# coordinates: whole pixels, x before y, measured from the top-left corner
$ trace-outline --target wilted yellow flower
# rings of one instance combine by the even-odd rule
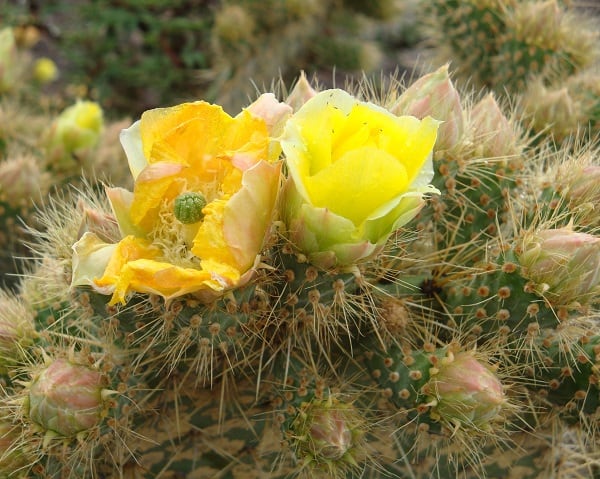
[[[308,255],[311,262],[319,267],[348,266],[372,256],[382,249],[392,232],[412,219],[423,205],[425,194],[438,192],[429,183],[433,176],[431,157],[439,122],[427,116],[422,120],[409,116],[397,116],[371,103],[361,102],[342,90],[335,89],[321,92],[306,102],[286,124],[281,143],[290,176],[283,208],[289,238],[299,250]]]
[[[145,112],[139,120],[121,134],[121,138],[135,182],[133,193],[121,188],[108,188],[108,194],[123,237],[118,244],[106,244],[92,232],[86,233],[74,246],[73,285],[90,285],[102,293],[113,293],[111,303],[126,302],[128,294],[133,292],[158,294],[168,300],[192,292],[202,300],[210,300],[227,290],[243,284],[249,279],[268,232],[280,183],[280,164],[276,162],[277,150],[272,148],[270,132],[264,119],[245,110],[233,119],[219,106],[200,101]]]

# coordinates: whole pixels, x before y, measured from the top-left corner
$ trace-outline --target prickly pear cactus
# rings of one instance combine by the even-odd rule
[[[596,145],[557,147],[551,140],[530,141],[517,111],[490,94],[465,93],[455,86],[445,65],[407,85],[390,77],[383,95],[374,96],[375,86],[364,82],[356,88],[320,90],[302,75],[287,97],[265,92],[235,116],[204,100],[147,111],[121,132],[120,139],[132,178],[128,184],[109,183],[102,191],[88,183],[72,194],[54,198],[38,211],[32,260],[16,291],[0,295],[0,433],[0,476],[34,478],[153,477],[304,478],[394,477],[399,478],[596,477],[599,336],[596,310],[600,297],[600,239],[597,235]]]

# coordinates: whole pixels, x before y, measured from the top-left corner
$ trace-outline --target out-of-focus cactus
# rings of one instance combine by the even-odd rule
[[[535,1],[505,1],[471,0],[463,2],[441,0],[432,3],[434,17],[433,32],[438,53],[456,62],[455,69],[478,82],[478,86],[486,85],[496,89],[500,93],[506,90],[516,93],[524,89],[529,78],[533,75],[553,75],[563,79],[592,65],[598,60],[597,33],[589,19],[580,12],[560,4],[557,0]]]
[[[559,143],[584,133],[594,137],[598,130],[598,90],[597,71],[600,54],[598,47],[598,32],[594,15],[587,15],[587,11],[576,4],[554,0],[503,1],[471,0],[467,2],[435,1],[431,7],[432,44],[434,55],[452,63],[452,69],[465,80],[475,83],[478,88],[486,86],[499,95],[509,94],[515,97],[520,113],[520,121],[537,135],[550,135]]]

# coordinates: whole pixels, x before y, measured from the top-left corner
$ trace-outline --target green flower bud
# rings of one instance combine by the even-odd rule
[[[44,428],[55,432],[63,436],[68,437],[97,426],[100,422],[105,405],[103,393],[107,378],[100,372],[86,366],[72,363],[65,359],[56,359],[32,379],[30,386],[29,395],[29,416],[31,420]]]
[[[205,198],[201,193],[193,192],[186,192],[179,195],[174,201],[174,215],[182,224],[193,224],[201,221],[204,217],[203,208],[208,204]]]
[[[496,375],[469,352],[454,354],[450,353],[432,373],[430,381],[422,388],[431,406],[431,416],[452,428],[465,427],[480,430],[490,430],[492,424],[499,416],[502,409],[506,402],[502,384]]]
[[[296,417],[291,424],[290,431],[295,451],[298,458],[315,470],[329,473],[328,477],[340,477],[340,472],[351,470],[358,462],[358,457],[362,452],[364,429],[364,422],[358,410],[351,404],[330,397],[325,400],[314,399],[309,402],[303,403]]]

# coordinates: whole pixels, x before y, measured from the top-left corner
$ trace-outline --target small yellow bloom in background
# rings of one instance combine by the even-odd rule
[[[94,149],[99,142],[104,128],[104,118],[103,111],[98,102],[79,100],[75,103],[63,110],[49,128],[43,140],[43,144],[46,154],[46,160],[50,168],[55,171],[68,171],[75,175],[81,173],[82,163],[85,163],[84,159],[88,157],[88,152]],[[78,157],[78,161],[74,161],[74,157]]]
[[[35,80],[42,84],[50,83],[58,78],[59,74],[58,68],[55,63],[51,58],[43,57],[36,60],[33,67],[33,73]]]
[[[111,303],[125,303],[132,292],[160,294],[167,300],[191,293],[201,300],[210,301],[227,290],[243,285],[250,279],[270,229],[274,209],[279,189],[281,167],[266,119],[250,108],[232,118],[219,106],[200,101],[145,112],[140,119],[122,133],[121,138],[135,182],[133,192],[118,188],[109,188],[107,192],[123,238],[117,245],[105,243],[92,233],[86,233],[74,246],[73,285],[90,285],[99,292],[112,294]],[[287,109],[265,108],[272,100],[261,98],[259,111],[278,124],[274,110],[287,115]]]
[[[299,250],[307,255],[312,263],[323,268],[350,266],[358,262],[372,257],[381,250],[392,232],[412,219],[424,204],[424,195],[438,191],[428,183],[433,179],[432,154],[439,122],[427,116],[422,120],[409,116],[397,116],[374,104],[358,101],[343,90],[333,89],[319,93],[305,103],[287,123],[281,139],[281,144],[289,173],[289,179],[282,208],[289,238]]]

